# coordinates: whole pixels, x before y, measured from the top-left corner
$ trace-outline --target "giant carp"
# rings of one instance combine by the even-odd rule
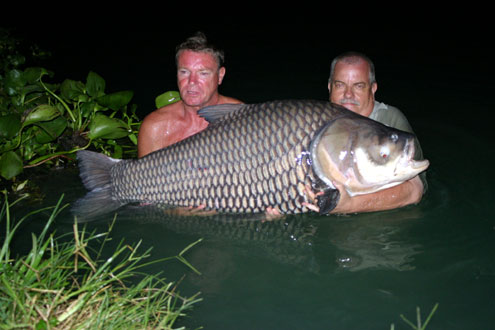
[[[269,207],[277,207],[282,214],[296,214],[310,211],[305,203],[313,202],[308,195],[308,187],[314,192],[325,192],[317,197],[320,213],[329,213],[338,202],[339,192],[333,184],[342,184],[351,196],[370,193],[399,184],[417,175],[429,166],[428,160],[414,160],[415,138],[413,134],[397,130],[352,112],[338,105],[323,101],[305,100],[281,100],[254,104],[230,104],[207,107],[198,111],[199,115],[209,121],[209,126],[204,130],[184,140],[138,159],[118,160],[90,151],[79,151],[77,155],[82,181],[89,192],[74,204],[73,211],[76,215],[88,217],[115,210],[121,206],[130,203],[162,204],[176,206],[204,206],[208,209],[229,213],[262,213]]]

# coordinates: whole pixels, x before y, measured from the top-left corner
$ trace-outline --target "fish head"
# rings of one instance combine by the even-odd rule
[[[314,170],[317,176],[331,187],[336,183],[344,186],[350,196],[371,193],[397,185],[412,178],[428,168],[429,164],[428,160],[415,160],[415,138],[413,134],[392,128],[365,117],[359,116],[345,116],[329,122],[314,138],[311,147],[311,154]]]

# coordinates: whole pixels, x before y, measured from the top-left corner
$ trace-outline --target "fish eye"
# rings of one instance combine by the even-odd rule
[[[398,140],[398,135],[395,133],[394,132],[391,136],[392,141],[395,142]]]
[[[390,153],[390,149],[387,147],[382,147],[380,150],[380,157],[384,159],[388,158],[388,157]]]

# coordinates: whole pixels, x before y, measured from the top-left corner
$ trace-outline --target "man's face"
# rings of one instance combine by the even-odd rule
[[[377,83],[370,84],[369,77],[369,66],[367,62],[360,60],[358,62],[350,64],[340,61],[336,63],[332,80],[328,85],[330,96],[330,101],[341,105],[352,111],[367,117],[371,114],[374,104],[374,94],[377,88]]]
[[[177,64],[177,80],[180,93],[182,100],[187,106],[198,107],[200,108],[207,105],[215,104],[218,93],[218,87],[222,82],[225,72],[225,68],[218,69],[218,64],[213,56],[209,53],[195,52],[186,50],[180,53]]]

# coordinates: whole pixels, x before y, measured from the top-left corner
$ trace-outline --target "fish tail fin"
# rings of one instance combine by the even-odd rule
[[[89,191],[86,195],[75,202],[71,210],[74,215],[80,220],[86,220],[91,219],[103,214],[113,211],[123,205],[112,196],[112,186],[110,170],[119,160],[108,157],[100,153],[83,150],[77,152],[77,156],[81,179],[84,185]]]

